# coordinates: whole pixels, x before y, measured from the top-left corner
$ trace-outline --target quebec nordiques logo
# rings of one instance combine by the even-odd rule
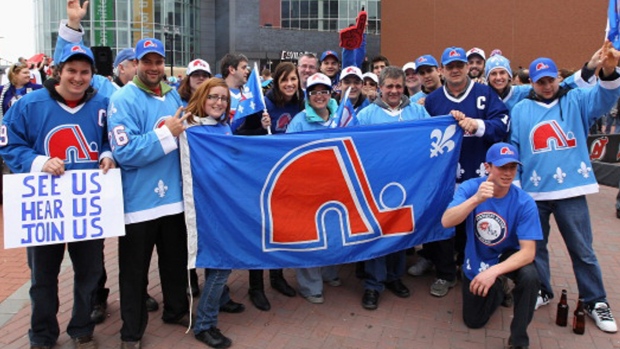
[[[494,246],[504,241],[507,236],[506,224],[503,218],[497,215],[495,212],[481,212],[475,216],[475,234],[477,239],[484,244],[488,246]]]
[[[144,42],[143,46],[144,48],[153,47],[157,47],[157,44],[150,40],[148,40]]]
[[[85,53],[85,52],[80,46],[76,45],[71,48],[71,52],[78,52]]]
[[[451,52],[450,50],[449,56],[452,57],[460,57],[460,55],[458,51],[454,50],[452,50]]]
[[[549,66],[541,62],[536,65],[536,70],[538,71],[540,70],[549,68]]]
[[[418,58],[417,62],[420,63],[425,62],[428,60],[424,57],[419,57],[421,58]]]

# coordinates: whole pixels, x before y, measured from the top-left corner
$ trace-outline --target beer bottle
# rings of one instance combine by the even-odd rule
[[[567,325],[568,318],[569,308],[567,301],[567,291],[564,289],[562,292],[561,298],[559,304],[558,302],[556,317],[556,325],[563,327],[566,327]]]
[[[576,309],[575,314],[573,321],[573,332],[580,335],[584,334],[585,330],[585,317],[584,304],[583,300],[580,299],[578,304],[578,308]]]

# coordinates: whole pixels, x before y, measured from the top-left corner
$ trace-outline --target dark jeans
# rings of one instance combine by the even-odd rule
[[[126,225],[126,236],[119,238],[119,278],[122,325],[120,338],[124,341],[137,341],[141,340],[147,325],[148,316],[145,301],[147,292],[148,274],[153,248],[157,247],[159,272],[164,303],[162,318],[165,322],[175,322],[189,312],[189,302],[186,292],[188,283],[187,270],[187,236],[183,214],[162,217],[149,221]]]
[[[392,282],[400,279],[404,275],[406,267],[406,251],[402,250],[380,257],[365,261],[365,269],[366,277],[364,280],[364,288],[381,292],[385,289],[385,283]]]
[[[103,239],[62,244],[32,247],[27,247],[28,264],[31,270],[31,285],[30,289],[31,307],[31,327],[29,331],[29,338],[32,346],[53,346],[57,341],[59,334],[59,324],[56,316],[59,308],[58,289],[58,277],[66,246],[70,256],[74,272],[73,296],[74,300],[72,315],[67,328],[67,332],[70,337],[74,338],[92,335],[95,325],[90,318],[92,297],[95,291],[102,272],[102,261]]]
[[[537,271],[533,263],[531,263],[505,275],[514,281],[515,287],[513,291],[514,303],[514,315],[511,324],[511,338],[513,346],[529,346],[529,338],[527,334],[527,328],[532,319],[539,289],[539,281]],[[497,278],[494,285],[490,289],[486,297],[477,296],[470,292],[469,288],[471,281],[467,277],[463,277],[462,289],[463,297],[463,319],[466,326],[470,328],[481,328],[486,324],[494,312],[504,300],[504,295],[502,283]]]
[[[423,244],[423,249],[419,251],[419,255],[429,260],[434,264],[436,273],[436,278],[451,281],[456,280],[456,262],[454,257],[455,245],[455,239],[453,236],[452,238]]]

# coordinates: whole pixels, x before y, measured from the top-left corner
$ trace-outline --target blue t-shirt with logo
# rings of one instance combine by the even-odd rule
[[[542,240],[543,237],[537,207],[534,201],[528,194],[512,184],[507,194],[501,198],[491,198],[476,207],[465,219],[467,239],[465,251],[465,261],[463,265],[463,271],[466,277],[471,280],[479,273],[498,263],[503,252],[520,249],[519,240]],[[467,180],[461,184],[448,208],[457,206],[476,194],[481,183],[488,179],[484,177]]]

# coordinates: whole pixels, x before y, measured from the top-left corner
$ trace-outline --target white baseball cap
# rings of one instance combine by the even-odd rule
[[[362,79],[364,80],[364,79],[368,78],[372,80],[373,80],[378,86],[379,82],[377,75],[371,72],[367,72],[362,75]]]
[[[354,66],[350,66],[343,69],[340,74],[340,80],[342,80],[348,76],[355,76],[359,78],[361,80],[363,80],[362,72],[361,71],[358,67]]]
[[[189,63],[187,68],[186,75],[188,76],[197,71],[202,71],[206,72],[210,75],[212,75],[209,64],[205,61],[201,59],[195,59]]]
[[[314,86],[318,85],[322,85],[327,86],[330,90],[332,89],[332,85],[331,81],[325,74],[321,73],[315,73],[307,79],[307,82],[306,89],[309,90]]]
[[[409,69],[413,69],[414,72],[416,72],[416,64],[413,62],[409,62],[405,64],[402,69],[403,71],[404,72],[405,72]]]
[[[466,52],[466,56],[468,60],[471,55],[475,54],[479,55],[482,59],[486,61],[485,51],[479,48],[475,47]]]

